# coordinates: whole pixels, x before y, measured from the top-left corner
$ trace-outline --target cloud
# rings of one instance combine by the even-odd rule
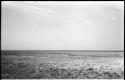
[[[2,26],[5,32],[2,33],[4,37],[2,37],[2,47],[4,44],[4,48],[13,49],[21,48],[28,49],[32,48],[37,49],[89,49],[121,49],[122,42],[123,36],[121,36],[123,27],[124,26],[120,23],[124,23],[123,22],[122,18],[123,14],[119,6],[117,9],[116,6],[118,6],[117,2],[114,3],[110,2],[91,2],[93,1],[87,2],[74,2],[76,1],[70,2],[34,2],[30,1],[32,2],[23,1],[25,2],[20,1],[14,2],[2,2],[2,10],[4,15],[2,15],[3,19],[2,20],[2,24],[5,23]],[[122,5],[121,3],[118,5]]]

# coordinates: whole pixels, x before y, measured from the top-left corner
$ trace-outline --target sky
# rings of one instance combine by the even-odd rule
[[[1,49],[4,50],[123,50],[124,48],[124,2],[122,1],[107,1],[109,2],[104,1],[98,2],[100,1],[76,1],[78,2],[72,1],[68,2],[68,1],[64,2],[58,1],[60,2],[46,1],[2,1],[2,8],[1,29]]]

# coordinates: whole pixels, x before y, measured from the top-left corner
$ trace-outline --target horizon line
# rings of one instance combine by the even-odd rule
[[[88,51],[101,52],[124,52],[124,50],[0,50],[3,51],[87,51],[90,52]]]

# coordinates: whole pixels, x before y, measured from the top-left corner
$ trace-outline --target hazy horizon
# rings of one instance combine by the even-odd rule
[[[1,50],[94,50],[115,51],[124,51],[124,2],[122,1],[95,1],[97,2],[91,1],[82,1],[78,2],[72,1],[68,2],[44,1],[36,1],[38,2],[32,1],[2,1],[1,20]]]
[[[53,50],[55,49],[51,50],[29,50],[31,49],[27,50],[29,49],[25,50],[27,49],[23,50],[25,49],[21,50],[22,49],[18,50],[13,50],[15,49],[11,50],[13,49],[9,50],[0,50],[3,51],[81,51],[90,52],[88,51],[92,52],[90,51],[97,52],[124,52],[124,50]]]

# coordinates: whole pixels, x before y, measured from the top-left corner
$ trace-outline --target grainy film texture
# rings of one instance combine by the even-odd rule
[[[1,79],[124,79],[124,2],[120,1],[62,1],[64,2],[58,1],[2,1],[1,12],[2,13],[1,18],[1,59]]]

